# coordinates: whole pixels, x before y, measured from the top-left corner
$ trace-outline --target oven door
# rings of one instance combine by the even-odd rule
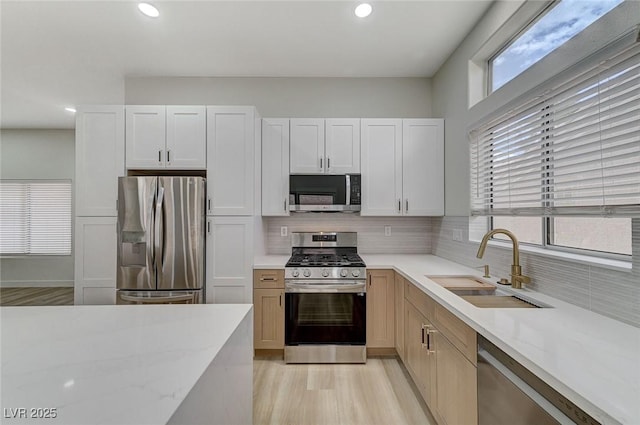
[[[321,344],[342,345],[366,345],[366,284],[362,282],[345,283],[328,281],[320,283],[306,282],[287,282],[285,286],[285,345],[317,345]]]

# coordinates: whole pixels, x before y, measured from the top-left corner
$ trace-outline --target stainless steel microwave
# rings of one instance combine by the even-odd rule
[[[345,175],[290,175],[290,211],[297,212],[359,212],[361,208],[361,174],[347,174]]]

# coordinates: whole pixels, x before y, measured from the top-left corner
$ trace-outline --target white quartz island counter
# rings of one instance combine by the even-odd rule
[[[131,424],[252,423],[252,393],[253,319],[251,305],[155,305],[26,307],[0,307],[1,327],[1,395],[3,424],[31,423],[92,424]]]
[[[541,294],[523,289],[527,296],[554,308],[539,309],[477,308],[429,279],[425,275],[481,275],[481,271],[431,255],[361,255],[369,269],[394,269],[456,315],[479,333],[534,373],[602,424],[619,424],[640,425],[640,329]],[[277,255],[273,260],[265,263],[273,268]],[[261,268],[262,264],[256,262],[255,268]]]

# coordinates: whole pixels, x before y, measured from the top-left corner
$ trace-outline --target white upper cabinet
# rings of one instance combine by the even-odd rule
[[[401,215],[402,183],[402,119],[362,119],[361,123],[362,145],[362,196],[361,215],[382,216]]]
[[[111,105],[107,106],[87,106],[79,107],[76,116],[75,182],[75,200],[76,216],[115,217],[117,213],[117,177],[125,175],[125,151],[124,130],[125,126],[124,109],[122,105]]]
[[[206,169],[206,129],[205,106],[146,106],[134,105],[126,107],[126,164],[128,169],[157,169],[162,168],[185,169]]]
[[[326,161],[325,168],[325,172],[329,174],[347,174],[360,173],[360,119],[327,119],[325,122],[325,155]]]
[[[289,119],[266,118],[262,120],[262,216],[289,216],[289,152],[290,148],[289,131]]]
[[[164,168],[165,149],[166,139],[166,110],[165,106],[126,106],[126,162],[127,168]]]
[[[165,164],[167,168],[188,169],[206,169],[206,110],[205,106],[166,106],[166,147]]]
[[[360,119],[295,119],[291,118],[290,123],[290,174],[343,174],[360,173]]]
[[[207,114],[207,215],[250,215],[254,214],[255,182],[255,170],[260,168],[255,162],[255,108],[251,106],[208,106]]]
[[[442,119],[404,119],[403,124],[402,178],[403,184],[403,210],[405,215],[418,216],[439,216],[444,215],[444,127]]]
[[[444,121],[440,119],[363,119],[361,127],[362,137],[362,208],[361,215],[378,216],[404,215],[409,216],[438,216],[444,214]]]
[[[290,174],[320,174],[324,173],[324,138],[324,119],[290,119]]]

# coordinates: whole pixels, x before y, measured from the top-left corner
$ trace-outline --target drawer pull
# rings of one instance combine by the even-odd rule
[[[264,281],[274,282],[272,281],[277,281],[277,278],[269,277],[262,277],[261,276],[260,281],[266,282]]]

